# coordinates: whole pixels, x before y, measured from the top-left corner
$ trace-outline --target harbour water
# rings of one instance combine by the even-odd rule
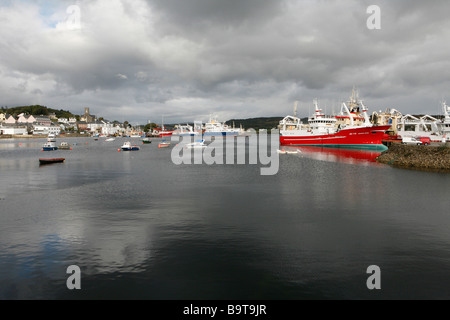
[[[45,140],[0,140],[0,299],[59,299],[252,300],[357,299],[450,299],[450,175],[391,168],[372,161],[376,154],[334,153],[329,150],[304,150],[299,154],[280,155],[279,171],[276,175],[262,176],[258,165],[174,165],[171,160],[171,148],[159,149],[156,139],[136,152],[117,152],[124,140],[120,138],[113,142],[95,141],[91,138],[75,138],[64,140],[74,145],[72,150],[61,150],[45,153],[40,150]],[[81,271],[81,290],[69,290],[66,285],[67,267],[77,264]],[[377,265],[381,271],[381,290],[369,290],[367,267]],[[39,157],[65,157],[65,163],[39,166]]]

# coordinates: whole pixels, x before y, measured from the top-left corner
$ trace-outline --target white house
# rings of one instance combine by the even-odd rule
[[[18,117],[17,123],[26,124],[34,124],[32,123],[36,122],[36,118],[32,115],[28,115],[22,114]]]
[[[88,122],[87,125],[88,130],[90,130],[92,132],[101,131],[104,124],[104,122],[94,121],[96,122]]]
[[[77,120],[75,117],[70,117],[72,118],[68,118],[70,119],[68,120],[70,124],[76,124]]]
[[[16,122],[15,116],[14,118],[12,115],[6,114],[5,116],[6,118],[4,122],[4,123],[9,124],[15,124]]]
[[[59,118],[58,121],[59,123],[68,124],[69,124],[69,119],[67,118]]]
[[[6,116],[5,113],[0,113],[0,123],[5,121],[6,120]]]
[[[39,124],[35,124],[33,127],[33,134],[36,135],[45,135],[52,134],[59,135],[61,132],[61,127],[52,125]]]
[[[68,124],[66,124],[60,123],[59,126],[61,130],[62,131],[66,131],[67,127],[68,129]]]
[[[105,135],[115,135],[122,131],[124,129],[119,126],[120,125],[115,125],[112,123],[105,123],[102,128],[102,134]]]
[[[11,135],[28,135],[27,127],[25,126],[6,125],[0,125],[0,134]]]

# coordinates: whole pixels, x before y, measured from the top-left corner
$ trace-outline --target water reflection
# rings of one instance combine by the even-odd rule
[[[355,149],[335,148],[319,147],[309,146],[301,146],[299,147],[284,147],[282,148],[288,151],[300,151],[299,155],[310,158],[323,161],[334,162],[341,162],[349,164],[379,165],[375,159],[382,153],[378,151],[368,150]]]
[[[173,165],[169,149],[158,149],[157,144],[145,145],[136,153],[117,152],[123,141],[110,142],[78,140],[72,151],[57,151],[50,154],[68,158],[63,165],[39,167],[38,160],[42,153],[37,146],[0,151],[2,183],[0,190],[0,299],[73,298],[223,299],[384,298],[449,297],[450,284],[446,273],[450,266],[449,201],[450,176],[398,170],[376,164],[375,158],[380,152],[306,147],[296,148],[302,152],[294,155],[280,155],[280,170],[276,176],[261,176],[258,165]],[[366,268],[371,264],[379,264],[384,273],[383,280],[386,285],[376,297],[366,289]],[[82,269],[82,292],[71,292],[65,287],[66,268],[74,263]]]

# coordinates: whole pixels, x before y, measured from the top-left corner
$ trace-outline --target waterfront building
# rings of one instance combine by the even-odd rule
[[[51,119],[48,117],[42,115],[40,116],[34,116],[36,121],[34,123],[39,125],[50,126],[52,123]]]
[[[99,121],[92,121],[87,123],[87,129],[92,132],[101,132],[103,125],[105,124]]]
[[[38,124],[34,124],[33,127],[33,134],[36,135],[47,135],[51,134],[58,135],[61,133],[61,127],[59,126],[54,125]]]
[[[32,124],[36,122],[36,118],[32,115],[28,115],[22,114],[18,116],[17,122],[23,124]]]
[[[0,124],[0,135],[28,135],[28,131],[26,126],[18,126],[14,124]]]
[[[78,121],[77,124],[78,130],[83,131],[87,131],[88,129],[88,125],[86,121]]]
[[[16,124],[16,122],[17,122],[15,117],[11,115],[7,114],[5,115],[5,119],[4,123],[7,124]]]
[[[107,122],[109,123],[104,123],[101,130],[103,135],[116,135],[123,131],[123,127],[122,129],[119,125],[114,125],[113,123]]]

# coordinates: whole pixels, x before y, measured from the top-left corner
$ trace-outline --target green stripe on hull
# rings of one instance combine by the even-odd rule
[[[388,147],[384,145],[377,145],[363,144],[355,145],[329,144],[306,144],[302,145],[300,144],[296,144],[296,146],[312,146],[316,147],[333,148],[350,149],[365,150],[384,151],[388,150]]]

